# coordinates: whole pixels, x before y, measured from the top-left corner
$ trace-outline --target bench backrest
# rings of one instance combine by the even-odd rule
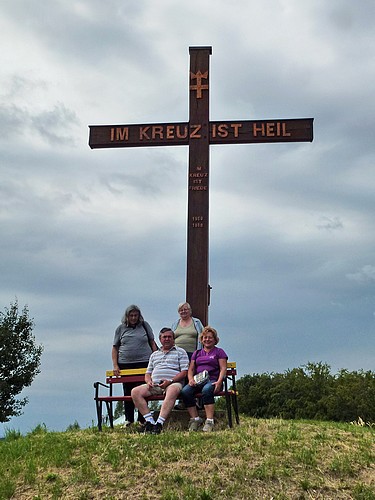
[[[144,377],[146,372],[146,368],[138,368],[136,369],[128,369],[120,370],[120,376],[114,376],[113,370],[106,371],[106,383],[108,384],[140,382],[143,383],[144,381]],[[227,371],[226,378],[234,380],[237,373],[236,368],[236,362],[227,362]]]

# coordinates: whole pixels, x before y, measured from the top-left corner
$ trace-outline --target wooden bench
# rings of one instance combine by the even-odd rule
[[[119,401],[131,401],[131,396],[117,395],[114,394],[114,388],[116,384],[129,383],[144,383],[144,375],[147,368],[141,368],[137,369],[126,369],[120,371],[120,376],[114,376],[112,370],[106,371],[106,384],[99,382],[94,382],[95,394],[94,398],[96,407],[98,426],[99,431],[102,431],[103,415],[103,404],[105,404],[108,416],[110,427],[113,428],[113,403]],[[229,428],[233,428],[233,412],[234,414],[236,423],[239,424],[239,417],[237,396],[236,383],[236,362],[228,362],[226,378],[224,379],[223,390],[214,396],[221,396],[225,397],[227,416]],[[165,399],[163,394],[147,397],[147,401],[156,401]],[[105,395],[100,394],[102,387],[108,390]],[[122,389],[122,385],[118,386]],[[198,394],[197,397],[202,396]]]

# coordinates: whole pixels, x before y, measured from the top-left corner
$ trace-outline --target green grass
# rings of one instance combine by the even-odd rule
[[[240,426],[207,434],[201,432],[191,433],[179,430],[167,430],[160,435],[141,435],[133,429],[105,429],[100,434],[95,428],[84,430],[72,429],[61,433],[50,432],[42,425],[26,436],[11,430],[0,443],[0,499],[40,500],[49,499],[111,499],[211,500],[218,499],[338,499],[375,500],[375,440],[374,428],[328,422],[261,420],[242,417]]]

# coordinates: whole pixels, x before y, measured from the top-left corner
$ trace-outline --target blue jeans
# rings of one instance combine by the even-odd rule
[[[214,404],[215,400],[214,399],[214,387],[210,380],[203,385],[204,386],[200,385],[196,386],[185,385],[180,395],[182,398],[186,407],[187,408],[196,406],[195,394],[202,392],[202,397],[203,405],[207,405]]]

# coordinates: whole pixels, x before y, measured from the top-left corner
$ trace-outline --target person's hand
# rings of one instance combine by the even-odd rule
[[[116,367],[114,367],[113,371],[113,375],[117,377],[120,376],[120,370],[118,366]]]
[[[161,382],[160,380],[159,387],[160,387],[165,391],[168,386],[171,385],[171,381],[169,380],[162,380]]]
[[[192,378],[193,379],[189,380],[189,386],[195,387],[197,385],[194,379]]]
[[[214,384],[214,394],[216,394],[221,391],[222,383],[217,381],[212,384],[213,386]]]

